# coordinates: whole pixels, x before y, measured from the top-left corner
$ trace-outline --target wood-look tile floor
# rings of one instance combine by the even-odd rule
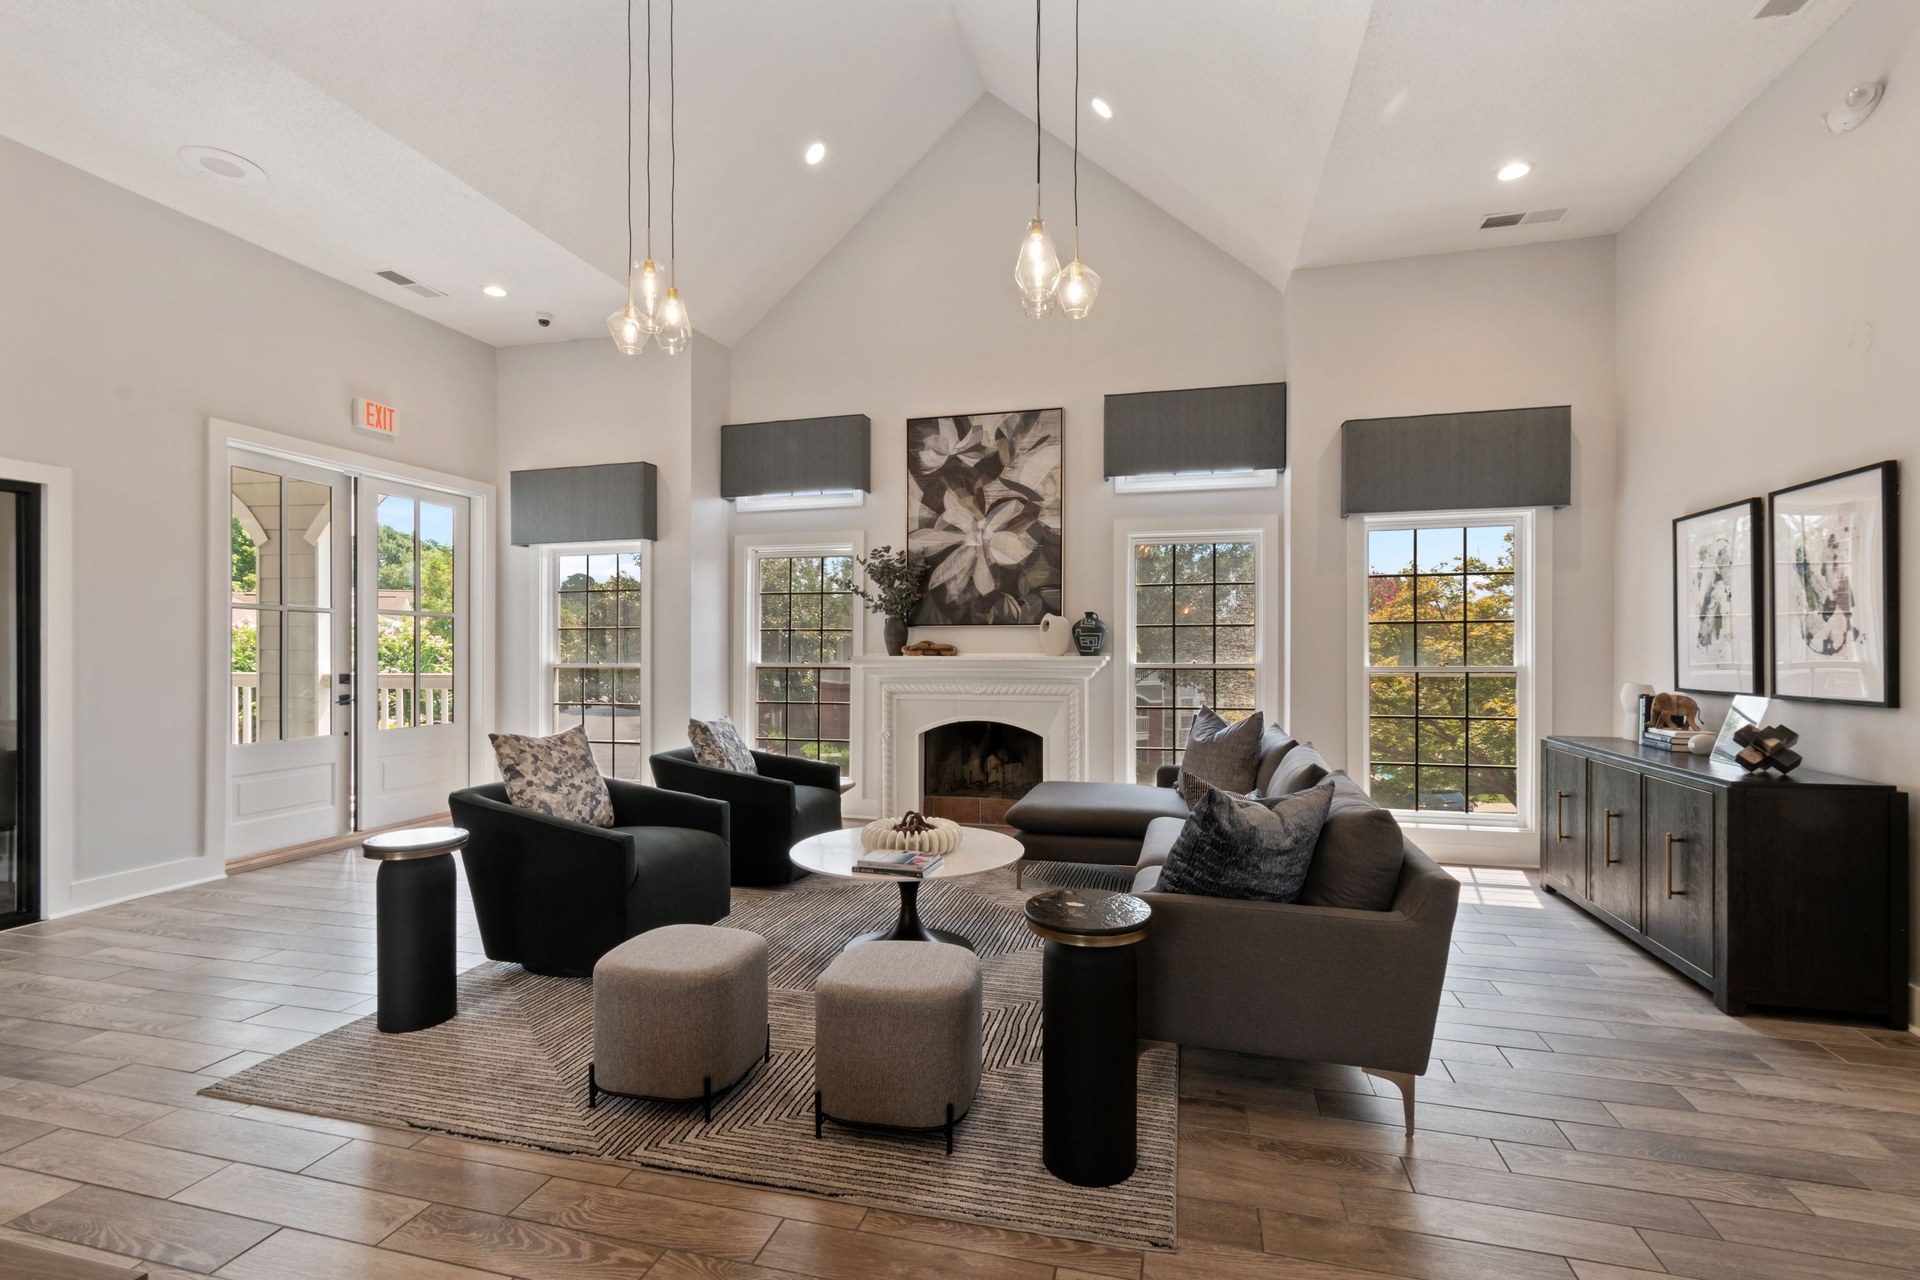
[[[881,1277],[887,1280],[1249,1280],[1253,1277],[1616,1280],[1662,1274],[1733,1280],[1860,1280],[1920,1273],[1920,1039],[1874,1027],[1772,1017],[1725,1018],[1695,989],[1515,872],[1461,870],[1463,896],[1433,1067],[1421,1086],[1418,1136],[1404,1140],[1393,1090],[1346,1068],[1189,1052],[1182,1063],[1179,1252],[1149,1255],[851,1206],[830,1201],[201,1099],[204,1085],[373,1009],[373,866],[351,853],[327,855],[0,935],[0,1236],[103,1261],[146,1260],[153,1276],[455,1280],[463,1278],[714,1280]],[[466,914],[462,960],[481,958]]]

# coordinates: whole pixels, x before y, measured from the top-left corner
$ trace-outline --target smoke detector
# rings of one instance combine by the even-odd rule
[[[1883,95],[1884,82],[1869,82],[1852,87],[1840,104],[1823,114],[1822,118],[1829,130],[1836,135],[1849,133],[1867,120],[1876,109]]]

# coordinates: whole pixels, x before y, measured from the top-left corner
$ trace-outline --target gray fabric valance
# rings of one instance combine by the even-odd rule
[[[729,499],[747,496],[851,490],[867,491],[870,487],[869,417],[857,415],[725,425],[721,428],[721,496]]]
[[[510,481],[511,543],[522,546],[556,543],[652,540],[657,536],[657,472],[654,465],[645,461],[511,472]]]
[[[1565,405],[1533,408],[1346,421],[1341,432],[1342,515],[1384,512],[1470,510],[1492,508],[1570,505],[1571,498],[1571,409]]]
[[[1285,469],[1288,420],[1285,382],[1106,395],[1104,415],[1104,473],[1106,477],[1246,469]]]

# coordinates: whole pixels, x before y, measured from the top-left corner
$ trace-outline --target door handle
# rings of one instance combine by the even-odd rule
[[[1686,895],[1686,890],[1674,888],[1674,846],[1682,840],[1670,833],[1666,834],[1666,844],[1667,898]]]
[[[1603,811],[1603,866],[1612,866],[1616,860],[1611,857],[1611,822],[1616,816],[1615,810],[1607,809]]]
[[[1564,820],[1563,803],[1569,793],[1562,791],[1557,791],[1555,801],[1556,839],[1563,841],[1567,839],[1564,828]]]
[[[342,693],[337,696],[336,701],[337,705],[344,707],[353,705],[353,696],[349,693]]]

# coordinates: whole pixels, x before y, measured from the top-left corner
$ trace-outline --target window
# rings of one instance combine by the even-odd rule
[[[1240,720],[1257,709],[1260,680],[1257,637],[1258,559],[1255,539],[1213,540],[1135,537],[1130,540],[1132,634],[1125,650],[1130,656],[1134,730],[1134,773],[1137,781],[1152,783],[1159,765],[1180,762],[1195,709],[1209,705],[1228,721]]]
[[[454,722],[454,510],[449,506],[382,493],[377,498],[377,559],[378,569],[377,664],[375,726],[380,731]]]
[[[646,552],[642,550],[560,551],[551,560],[551,680],[554,732],[583,727],[600,771],[610,778],[640,780],[647,755],[644,731],[647,643]]]
[[[1376,802],[1392,810],[1520,825],[1521,732],[1529,684],[1525,559],[1530,520],[1515,516],[1476,518],[1455,516],[1447,520],[1368,523],[1366,530],[1366,728],[1368,785]]]
[[[326,736],[333,731],[335,621],[332,596],[336,568],[331,539],[335,494],[332,486],[313,480],[242,466],[230,467],[231,607],[231,648],[228,741],[234,745]]]
[[[856,614],[851,590],[854,564],[850,549],[836,553],[792,554],[781,552],[752,554],[756,647],[751,674],[755,703],[755,737],[760,750],[833,763],[847,776],[851,765],[851,668]]]

